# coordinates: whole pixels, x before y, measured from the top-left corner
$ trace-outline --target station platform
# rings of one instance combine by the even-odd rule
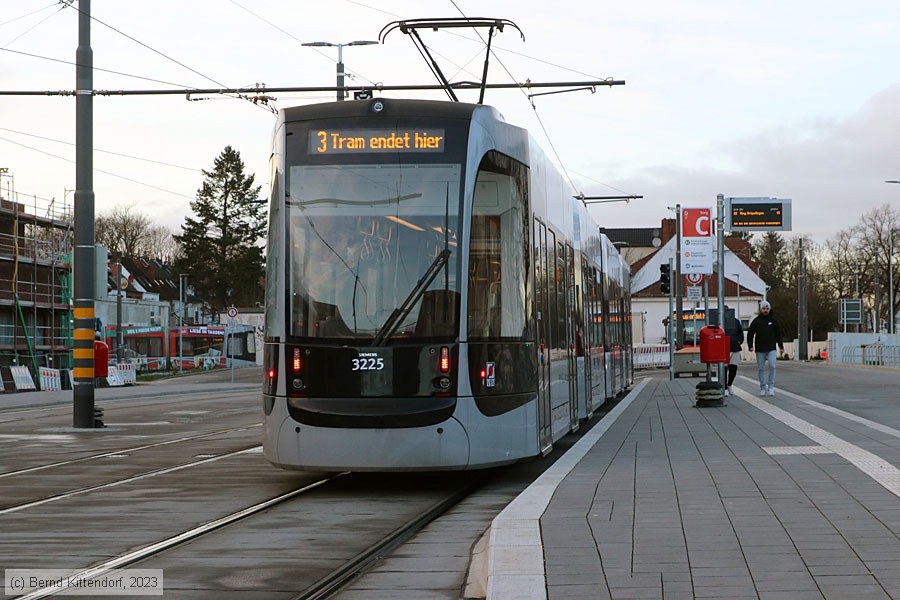
[[[637,379],[631,392],[566,454],[493,520],[487,554],[487,599],[586,599],[657,598],[666,600],[704,598],[783,600],[900,598],[900,401],[900,372],[804,365],[779,368],[779,386],[774,397],[759,397],[754,365],[745,364],[725,407],[695,408],[696,380],[669,380],[664,372]]]

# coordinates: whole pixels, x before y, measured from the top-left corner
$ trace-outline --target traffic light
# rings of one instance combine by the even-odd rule
[[[662,293],[668,295],[670,292],[670,266],[668,263],[660,264],[660,288]]]

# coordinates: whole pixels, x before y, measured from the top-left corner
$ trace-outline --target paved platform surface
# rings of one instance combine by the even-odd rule
[[[738,391],[722,408],[695,408],[695,379],[668,380],[663,374],[637,381],[632,393],[545,474],[506,508],[492,523],[488,567],[488,599],[712,598],[781,600],[900,599],[900,373],[821,366],[793,366],[778,373],[783,384],[774,397],[759,397],[754,368],[746,367],[736,383]]]

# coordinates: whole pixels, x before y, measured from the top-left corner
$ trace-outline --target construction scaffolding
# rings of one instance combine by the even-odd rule
[[[73,329],[71,292],[73,228],[73,209],[62,201],[26,197],[8,192],[6,197],[0,195],[0,366],[29,366],[34,374],[41,366],[62,369],[71,368],[71,353]]]

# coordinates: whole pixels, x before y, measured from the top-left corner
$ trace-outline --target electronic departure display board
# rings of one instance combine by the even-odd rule
[[[333,154],[418,152],[441,153],[445,148],[445,133],[443,128],[400,128],[396,129],[343,129],[309,130],[308,155],[329,155]]]
[[[790,231],[792,227],[791,199],[763,198],[727,198],[725,207],[726,219],[726,231]]]

